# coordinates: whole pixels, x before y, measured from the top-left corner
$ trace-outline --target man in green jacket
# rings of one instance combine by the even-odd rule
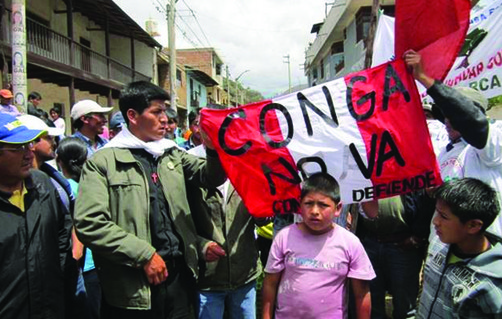
[[[259,275],[258,252],[254,231],[255,227],[255,220],[249,213],[241,199],[229,181],[217,188],[195,188],[188,185],[189,190],[187,191],[190,207],[197,231],[200,236],[208,240],[199,252],[202,257],[199,262],[200,272],[198,284],[199,306],[199,319],[223,319],[225,312],[230,314],[230,318],[256,318],[256,279]],[[188,153],[203,157],[207,156],[203,144],[189,150]]]
[[[148,82],[141,81],[129,84],[121,93],[119,105],[128,127],[123,129],[113,140],[86,162],[81,177],[75,216],[76,232],[82,243],[92,249],[103,291],[103,300],[101,312],[103,318],[190,318],[193,314],[193,307],[195,300],[195,280],[197,276],[198,244],[205,244],[198,240],[188,204],[185,183],[197,186],[216,187],[224,182],[225,176],[216,153],[208,140],[208,156],[206,160],[193,156],[178,148],[174,142],[164,139],[167,125],[166,107],[165,102],[170,97],[164,90]]]

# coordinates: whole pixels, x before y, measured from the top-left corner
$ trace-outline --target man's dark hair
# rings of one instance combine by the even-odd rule
[[[191,126],[196,119],[199,114],[199,111],[198,110],[194,110],[189,113],[188,118],[189,126]]]
[[[164,90],[156,85],[146,81],[136,81],[128,84],[121,92],[119,100],[119,107],[126,123],[129,124],[127,112],[130,108],[136,111],[140,114],[142,114],[144,110],[150,106],[150,102],[154,100],[161,100],[165,101],[170,99],[169,94]]]
[[[41,101],[42,97],[41,94],[35,91],[31,91],[33,92],[29,93],[28,97],[28,101],[35,99],[40,99]]]
[[[500,210],[500,205],[497,192],[489,185],[477,179],[471,178],[464,178],[449,181],[440,186],[434,193],[435,198],[443,201],[450,209],[453,214],[458,217],[460,221],[464,224],[470,220],[477,219],[481,220],[483,224],[481,231],[484,232],[488,226],[492,224]]]
[[[84,123],[80,118],[79,119],[73,120],[73,126],[75,130],[79,130],[83,127]]]
[[[310,193],[321,193],[331,198],[337,205],[340,201],[340,190],[339,185],[335,178],[330,175],[326,173],[315,173],[309,177],[302,183],[301,192],[301,200]]]

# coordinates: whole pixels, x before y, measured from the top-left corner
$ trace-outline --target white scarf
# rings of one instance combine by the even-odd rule
[[[148,142],[145,142],[139,139],[129,131],[127,127],[123,127],[120,133],[114,137],[111,141],[106,144],[103,148],[109,148],[113,147],[118,148],[139,149],[143,149],[152,155],[156,158],[160,156],[164,153],[166,149],[174,147],[178,147],[174,141],[163,138],[160,140]]]

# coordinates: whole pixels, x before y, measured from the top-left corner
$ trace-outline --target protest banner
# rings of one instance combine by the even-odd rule
[[[395,35],[394,33],[395,19],[382,13],[379,17],[375,35],[372,58],[372,63],[371,67],[374,67],[384,63],[386,63],[395,59],[395,53],[394,49]]]
[[[469,86],[482,92],[485,97],[489,98],[502,95],[502,36],[502,1],[499,0],[492,3],[481,10],[473,13],[470,20],[470,26],[464,46],[444,82],[450,86]]]
[[[258,217],[272,216],[281,213],[299,212],[300,180],[317,171],[327,172],[339,181],[342,201],[347,204],[392,196],[429,187],[439,186],[441,179],[433,151],[419,97],[413,77],[408,73],[402,59],[378,67],[347,75],[343,78],[275,99],[226,110],[203,110],[201,124],[214,144],[226,173],[252,215]]]
[[[486,98],[491,98],[502,94],[502,38],[498,35],[502,34],[502,0],[493,1],[493,2],[481,9],[477,8],[473,8],[470,18],[470,25],[464,45],[445,79],[444,83],[450,86],[469,86],[482,92]],[[377,32],[374,45],[372,65],[375,66],[394,59],[394,53],[389,51],[388,48],[394,46],[394,27],[393,25],[394,19],[386,16],[382,16],[377,27]]]
[[[439,1],[417,0],[396,1],[395,14],[395,41],[394,45],[396,57],[402,57],[406,50],[413,49],[421,54],[425,73],[434,78],[443,80],[452,66],[465,38],[469,25],[469,16],[471,5],[469,0],[445,0]]]

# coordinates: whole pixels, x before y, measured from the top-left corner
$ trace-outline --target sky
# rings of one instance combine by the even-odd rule
[[[244,72],[239,81],[246,87],[261,92],[267,99],[288,90],[288,65],[284,56],[290,55],[291,86],[308,83],[302,67],[305,59],[305,51],[309,43],[314,41],[315,35],[310,33],[312,25],[324,21],[326,10],[325,0],[178,0],[176,7],[177,12],[176,23],[176,47],[180,49],[193,48],[214,47],[228,68],[232,80]],[[146,20],[152,19],[158,22],[158,31],[161,35],[155,39],[166,48],[168,43],[167,26],[165,10],[166,0],[113,0],[144,29]]]

